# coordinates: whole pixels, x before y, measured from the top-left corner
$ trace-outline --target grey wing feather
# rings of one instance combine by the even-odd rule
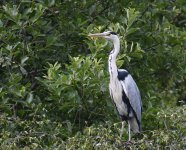
[[[125,92],[127,97],[128,97],[130,104],[135,112],[138,120],[141,124],[141,117],[142,107],[141,96],[138,88],[135,82],[130,74],[124,79],[126,80],[121,81],[121,83]]]

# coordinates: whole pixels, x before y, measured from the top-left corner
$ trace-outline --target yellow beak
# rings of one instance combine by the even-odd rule
[[[94,34],[90,34],[87,36],[94,37],[105,37],[106,35],[106,33],[96,33]]]

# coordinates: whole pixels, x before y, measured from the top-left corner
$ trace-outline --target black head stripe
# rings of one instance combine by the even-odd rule
[[[115,32],[110,32],[110,34],[117,35]]]

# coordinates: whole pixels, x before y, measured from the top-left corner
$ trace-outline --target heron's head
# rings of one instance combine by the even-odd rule
[[[113,42],[119,39],[115,32],[109,31],[101,33],[90,34],[87,36],[94,37],[101,37],[109,40]]]

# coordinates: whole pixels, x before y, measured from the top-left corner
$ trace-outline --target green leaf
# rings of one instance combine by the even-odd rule
[[[126,36],[127,36],[134,33],[140,29],[138,28],[129,28],[127,31]]]
[[[31,92],[29,93],[28,94],[26,100],[29,104],[33,101],[33,93]]]
[[[26,69],[25,69],[21,66],[20,65],[20,69],[23,75],[27,75],[27,73]]]
[[[21,60],[21,64],[23,65],[29,58],[30,57],[24,56]]]

